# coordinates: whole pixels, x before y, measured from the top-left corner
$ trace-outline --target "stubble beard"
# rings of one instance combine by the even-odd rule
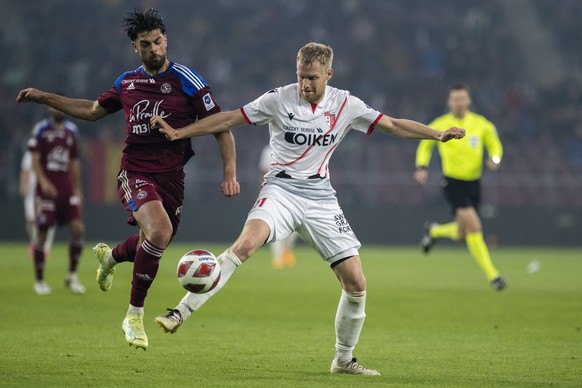
[[[144,63],[145,67],[150,70],[157,71],[162,68],[165,65],[167,58],[166,54],[162,56],[159,56],[159,59],[155,60],[150,58],[145,62]]]

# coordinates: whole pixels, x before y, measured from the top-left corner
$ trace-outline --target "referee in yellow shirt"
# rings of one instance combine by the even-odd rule
[[[483,165],[483,152],[486,147],[488,157],[486,164],[489,169],[494,171],[498,169],[503,155],[503,149],[494,125],[484,117],[470,111],[471,101],[470,92],[467,86],[459,84],[449,89],[448,104],[450,112],[437,118],[427,126],[443,131],[453,126],[466,129],[466,137],[455,142],[438,143],[438,150],[441,158],[443,174],[443,186],[445,197],[452,207],[456,221],[444,224],[429,221],[424,225],[421,246],[424,252],[428,253],[436,241],[441,238],[449,238],[456,241],[464,239],[471,254],[484,273],[494,290],[502,290],[507,284],[492,263],[489,251],[483,237],[481,221],[478,214],[478,208],[480,200],[480,181]],[[437,142],[430,140],[422,140],[419,144],[416,155],[416,170],[413,178],[421,185],[426,183],[428,175],[427,168],[431,158],[433,149]]]

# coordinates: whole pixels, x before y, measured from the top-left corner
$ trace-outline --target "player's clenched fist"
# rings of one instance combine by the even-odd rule
[[[446,142],[452,139],[460,139],[464,137],[465,135],[465,130],[460,128],[454,127],[452,127],[441,133],[440,142]]]
[[[237,196],[240,192],[240,184],[235,180],[224,180],[221,184],[221,190],[225,196],[230,197]]]

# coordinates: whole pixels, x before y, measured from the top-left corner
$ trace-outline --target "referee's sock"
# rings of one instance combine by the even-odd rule
[[[494,266],[491,260],[489,251],[485,243],[482,232],[477,232],[473,233],[466,234],[466,239],[467,246],[471,254],[484,273],[489,282],[494,279],[499,276],[499,272],[497,270]]]
[[[435,239],[444,238],[448,238],[456,241],[459,239],[458,234],[458,222],[451,222],[444,224],[437,224],[431,227],[429,233],[431,238]]]

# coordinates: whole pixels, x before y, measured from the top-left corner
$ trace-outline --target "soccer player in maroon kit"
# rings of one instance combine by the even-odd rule
[[[120,200],[130,215],[128,222],[140,227],[140,233],[132,236],[112,249],[100,242],[94,249],[98,260],[97,281],[103,291],[110,290],[115,265],[124,261],[134,262],[129,310],[122,324],[126,340],[130,346],[146,349],[149,343],[143,326],[144,302],[149,288],[157,273],[160,258],[178,229],[184,193],[184,177],[183,166],[194,155],[190,140],[170,143],[157,129],[150,127],[150,118],[157,114],[176,127],[181,127],[220,111],[220,107],[212,95],[206,82],[192,69],[169,60],[166,55],[167,41],[165,25],[157,10],[151,9],[144,11],[136,9],[124,17],[124,26],[134,49],[142,61],[142,66],[119,76],[111,89],[100,95],[96,101],[68,98],[30,88],[22,90],[17,97],[18,102],[33,101],[51,106],[75,117],[88,120],[96,120],[123,109],[125,116],[125,126],[126,136],[118,179]],[[227,197],[239,194],[240,186],[236,180],[234,139],[231,132],[216,134],[224,167],[224,178],[220,188]]]
[[[35,194],[35,219],[37,231],[34,241],[34,249],[33,256],[36,282],[33,290],[39,295],[47,295],[51,293],[50,287],[44,280],[44,271],[46,256],[45,245],[49,229],[56,224],[62,225],[67,224],[70,232],[69,253],[69,272],[65,280],[65,285],[75,294],[85,294],[85,288],[78,280],[77,269],[83,246],[84,228],[81,213],[81,206],[80,167],[77,134],[77,126],[70,121],[66,120],[64,113],[49,107],[50,118],[41,121],[35,125],[32,136],[28,142],[28,147],[32,155],[32,167],[37,177]]]

